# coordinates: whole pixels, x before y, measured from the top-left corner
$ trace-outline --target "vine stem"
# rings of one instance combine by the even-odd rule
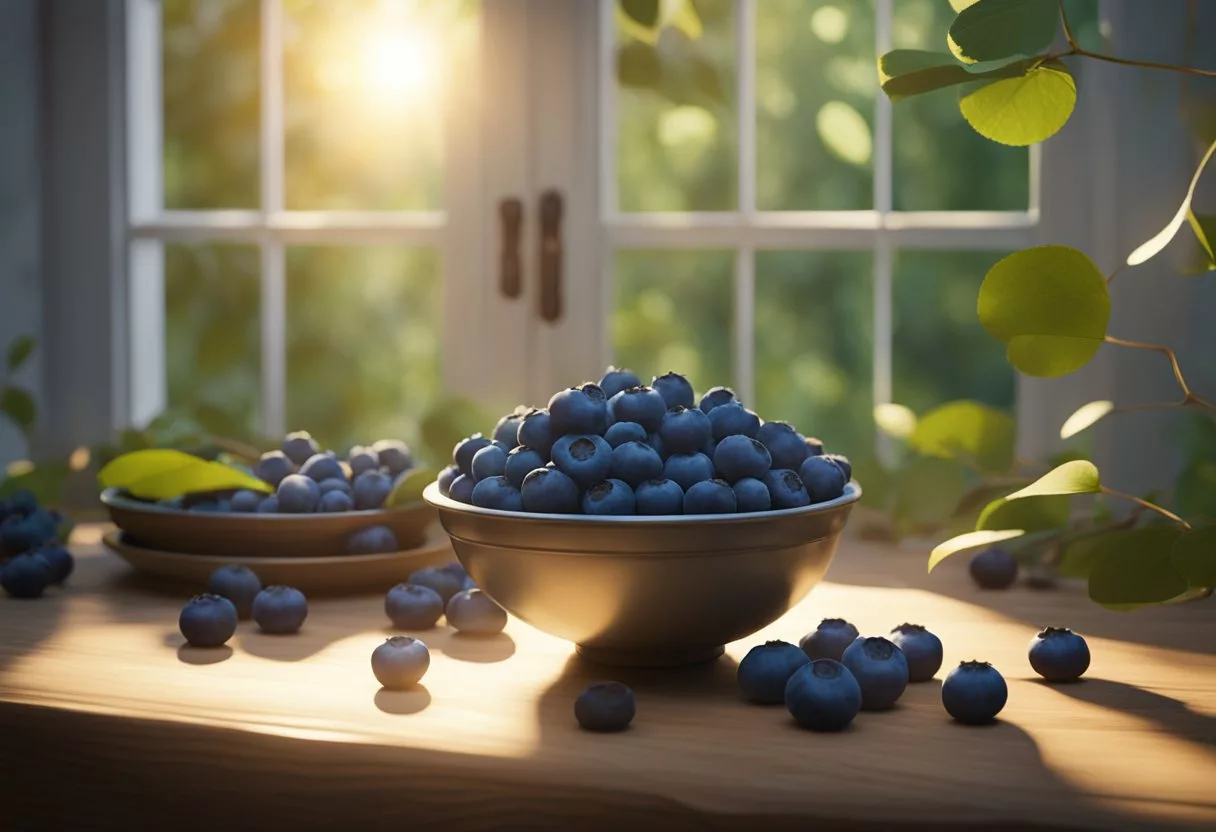
[[[1164,354],[1170,361],[1175,377],[1184,396],[1180,406],[1193,405],[1216,411],[1216,405],[1194,394],[1187,383],[1182,373],[1174,349],[1163,345],[1126,340],[1107,335],[1104,339],[1107,343],[1138,349],[1158,352]]]
[[[1104,486],[1099,486],[1100,492],[1109,496],[1129,501],[1143,508],[1157,513],[1173,521],[1189,531],[1193,528],[1188,522],[1167,509],[1145,500]]]
[[[1169,71],[1202,77],[1216,78],[1216,71],[1163,63],[1124,58],[1092,52],[1080,46],[1076,41],[1071,29],[1066,13],[1063,0],[1059,0],[1059,12],[1062,28],[1070,48],[1066,55],[1071,54],[1116,64]]]

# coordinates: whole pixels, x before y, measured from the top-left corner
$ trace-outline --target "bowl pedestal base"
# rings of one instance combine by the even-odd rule
[[[724,646],[705,648],[659,650],[638,650],[591,647],[577,644],[576,648],[579,656],[589,662],[602,665],[621,667],[656,668],[678,667],[708,662],[716,659],[724,654]]]

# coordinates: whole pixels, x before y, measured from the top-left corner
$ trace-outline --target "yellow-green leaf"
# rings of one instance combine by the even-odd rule
[[[1025,146],[1041,142],[1058,132],[1067,122],[1075,106],[1077,94],[1075,81],[1064,65],[1056,59],[1035,66],[1019,77],[987,79],[960,87],[959,102],[961,114],[977,133],[993,141],[1010,146]]]
[[[928,563],[928,571],[932,572],[935,567],[948,557],[958,552],[1016,538],[1025,534],[1024,530],[983,530],[970,532],[957,536],[941,543],[932,550]]]
[[[964,473],[961,466],[952,461],[926,456],[916,458],[899,472],[896,484],[896,494],[893,515],[902,528],[908,531],[919,529],[936,529],[952,515],[965,491]]]
[[[1216,240],[1216,215],[1201,215],[1188,208],[1187,218],[1197,240],[1206,254],[1208,270],[1216,269],[1216,252],[1213,248],[1213,240]]]
[[[406,472],[399,480],[385,502],[386,507],[395,507],[419,500],[425,487],[436,478],[437,472],[430,468],[417,468]]]
[[[897,438],[905,439],[912,435],[917,426],[917,416],[909,407],[895,403],[884,403],[874,406],[874,419],[877,426],[885,433]]]
[[[1034,54],[1048,47],[1056,34],[1058,25],[1057,0],[980,0],[958,11],[958,15],[950,27],[947,38],[951,52],[961,60],[971,62],[999,59],[1016,53]]]
[[[1107,400],[1100,400],[1088,403],[1082,406],[1067,419],[1060,430],[1060,439],[1067,439],[1087,429],[1108,414],[1114,409],[1114,403]]]
[[[1174,544],[1170,558],[1176,570],[1184,577],[1191,588],[1216,588],[1216,526],[1209,526],[1188,531],[1181,535]]]
[[[981,79],[1021,77],[1034,65],[1037,59],[1021,55],[999,60],[968,64],[961,63],[948,53],[904,49],[891,51],[880,56],[878,63],[880,86],[893,102],[924,93]]]
[[[976,522],[975,530],[989,530],[1020,529],[1029,533],[1061,528],[1067,524],[1069,518],[1070,504],[1067,496],[1051,495],[1010,501],[1004,497],[995,500],[987,505]]]
[[[692,0],[678,0],[677,4],[668,21],[671,26],[682,32],[691,40],[697,40],[703,36],[703,25],[699,14]]]
[[[33,428],[36,420],[37,408],[34,400],[29,392],[21,388],[13,386],[7,386],[0,390],[0,412],[6,416],[24,433],[28,434]]]
[[[1009,415],[977,402],[964,400],[946,403],[925,414],[919,421],[909,439],[911,445],[922,453],[933,456],[960,459],[965,462],[972,463],[987,471],[999,472],[1008,470],[1012,465],[1014,453],[1015,427],[1013,420]]]
[[[1114,609],[1131,609],[1140,606],[1164,603],[1188,591],[1188,583],[1171,562],[1171,553],[1181,533],[1180,527],[1160,525],[1109,534],[1096,539],[1092,548],[1096,559],[1089,573],[1089,594],[1092,600]]]
[[[648,29],[653,29],[659,21],[660,0],[620,0],[620,7],[627,17],[639,25]]]
[[[949,0],[951,7],[956,13],[960,13],[971,6],[980,1],[978,0]]]
[[[1044,475],[1028,486],[1005,497],[1010,501],[1034,496],[1065,495],[1093,493],[1099,493],[1101,489],[1099,471],[1093,463],[1085,460],[1076,460],[1061,465]]]
[[[33,336],[25,335],[16,338],[9,345],[6,364],[9,372],[14,372],[21,367],[33,352],[36,342]]]
[[[102,468],[98,475],[99,484],[104,488],[119,488],[140,499],[169,499],[191,493],[225,490],[246,489],[267,493],[273,489],[261,480],[235,468],[170,449],[148,449],[131,452],[118,457]]]
[[[1195,188],[1206,165],[1216,150],[1216,141],[1214,141],[1203,156],[1193,175],[1183,201],[1175,215],[1166,226],[1152,238],[1135,249],[1126,260],[1127,265],[1132,266],[1142,264],[1163,250],[1178,232],[1190,211]]]

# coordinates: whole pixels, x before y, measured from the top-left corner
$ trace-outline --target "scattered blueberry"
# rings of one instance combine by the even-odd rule
[[[736,401],[731,401],[715,407],[709,412],[708,417],[711,426],[713,439],[720,442],[728,436],[737,435],[743,435],[754,438],[757,436],[761,423],[759,416]]]
[[[273,487],[277,487],[285,477],[296,472],[296,466],[283,451],[277,450],[263,454],[255,465],[253,471],[256,476]]]
[[[731,388],[723,386],[718,386],[712,388],[701,397],[699,408],[706,414],[708,414],[718,407],[729,403],[738,401],[735,393]]]
[[[523,481],[527,474],[536,469],[544,467],[546,460],[537,450],[524,446],[515,447],[507,456],[504,467],[504,474],[510,483],[518,489],[522,486]]]
[[[963,661],[945,677],[941,691],[943,705],[952,718],[965,724],[977,725],[991,722],[1006,704],[1008,693],[1007,686],[1001,674],[989,663],[976,661]]]
[[[767,487],[761,480],[753,478],[743,478],[734,483],[733,488],[736,498],[737,511],[741,513],[766,511],[771,509],[771,496]]]
[[[347,512],[353,510],[355,506],[353,499],[346,492],[335,490],[322,494],[317,507],[318,513],[338,513]]]
[[[667,457],[662,473],[664,478],[674,481],[686,492],[696,483],[712,479],[716,476],[714,466],[708,457],[698,452],[687,454],[672,454]]]
[[[1083,637],[1067,628],[1046,627],[1032,639],[1029,648],[1029,661],[1035,672],[1050,682],[1072,682],[1080,678],[1088,668],[1090,663],[1090,653],[1087,643]]]
[[[389,590],[385,598],[384,609],[394,628],[404,630],[425,630],[433,628],[444,611],[444,601],[432,587],[406,583],[401,583]]]
[[[793,674],[810,661],[804,652],[795,645],[779,640],[771,640],[751,648],[740,663],[737,670],[737,680],[742,693],[748,700],[763,704],[779,704],[784,701],[786,686]]]
[[[318,483],[309,477],[299,474],[290,474],[280,482],[276,494],[278,502],[278,511],[282,513],[311,513],[315,511],[320,499],[320,491]]]
[[[445,496],[450,496],[451,487],[456,478],[461,475],[459,468],[455,465],[449,465],[441,470],[437,477],[438,486],[441,494]]]
[[[571,434],[592,434],[602,436],[608,425],[608,401],[602,389],[594,383],[586,383],[559,392],[550,399],[548,406],[551,433],[555,437]]]
[[[254,571],[243,565],[230,564],[219,567],[209,576],[206,587],[207,592],[228,599],[233,605],[240,619],[251,618],[253,601],[262,588],[262,583]]]
[[[478,451],[474,456],[471,466],[472,476],[475,482],[485,479],[504,475],[507,458],[507,453],[498,444],[492,444]]]
[[[618,393],[629,388],[643,386],[640,378],[631,370],[610,366],[598,384],[608,400]]]
[[[279,511],[278,499],[276,495],[271,495],[264,498],[259,504],[257,509],[257,513],[266,514],[273,514]]]
[[[583,496],[581,504],[583,513],[589,515],[633,515],[635,511],[635,496],[633,490],[627,483],[617,479],[609,479],[591,486]]]
[[[656,478],[640,483],[635,490],[635,507],[637,514],[650,516],[679,515],[683,513],[684,490],[672,480]]]
[[[713,456],[713,463],[718,472],[723,478],[732,483],[744,478],[760,479],[765,477],[772,465],[772,460],[768,449],[756,439],[743,435],[726,436],[718,443]]]
[[[480,589],[474,588],[461,591],[452,596],[446,605],[445,612],[448,623],[459,632],[474,635],[492,635],[501,632],[507,624],[507,612]]]
[[[969,566],[971,576],[977,585],[984,589],[998,590],[1010,588],[1016,580],[1018,572],[1018,563],[1007,550],[993,547],[985,550],[972,557]]]
[[[492,444],[490,440],[478,433],[459,441],[453,451],[453,459],[463,475],[472,475],[472,459],[478,451]]]
[[[262,631],[271,634],[289,634],[297,632],[305,621],[308,611],[306,597],[298,589],[279,585],[272,585],[262,589],[255,597],[252,607],[252,617]]]
[[[839,454],[825,454],[824,456],[837,464],[844,474],[846,483],[852,479],[852,469],[850,461],[846,456]],[[808,442],[813,441],[808,439]]]
[[[827,618],[822,620],[817,629],[804,636],[799,645],[811,660],[827,659],[840,661],[846,649],[860,637],[856,627],[848,621],[838,618]]]
[[[624,684],[617,682],[598,682],[590,685],[581,692],[574,703],[574,714],[580,726],[586,730],[598,732],[617,732],[627,728],[636,714],[636,699],[632,690]]]
[[[798,469],[799,477],[803,482],[812,503],[824,502],[838,498],[843,494],[847,478],[838,464],[826,456],[808,456]]]
[[[1051,566],[1044,564],[1035,564],[1027,569],[1025,581],[1028,587],[1038,590],[1046,590],[1054,588],[1057,577],[1056,570]]]
[[[683,513],[688,515],[701,514],[731,514],[737,512],[737,501],[735,493],[729,483],[721,479],[712,479],[694,483],[684,495]]]
[[[563,435],[556,440],[552,449],[552,460],[556,467],[568,476],[581,488],[586,488],[608,477],[612,469],[614,451],[603,437],[593,434]]]
[[[226,643],[235,632],[238,621],[237,609],[229,599],[213,593],[204,593],[195,596],[184,606],[179,615],[179,630],[188,643],[194,647],[206,648],[219,647]]]
[[[408,583],[417,586],[427,587],[436,593],[440,598],[444,606],[462,589],[465,575],[457,573],[445,566],[436,567],[432,566],[418,569],[409,575]]]
[[[326,494],[333,491],[339,491],[353,498],[354,493],[350,483],[346,479],[331,478],[319,482],[319,488],[322,495]],[[353,475],[357,478],[358,474]]]
[[[670,409],[663,415],[658,432],[666,448],[673,453],[689,453],[702,450],[713,440],[712,430],[708,416],[699,409],[677,406]]]
[[[403,442],[399,440],[382,439],[372,444],[371,449],[377,456],[380,466],[384,468],[390,476],[396,477],[413,467],[413,459],[409,447]]]
[[[379,471],[366,471],[355,478],[353,485],[354,506],[358,510],[372,510],[381,508],[393,489],[393,480],[389,475]]]
[[[665,465],[658,453],[647,442],[634,440],[623,443],[611,451],[610,476],[620,480],[634,487],[647,480],[661,478]]]
[[[532,448],[547,459],[554,440],[556,436],[551,432],[549,410],[532,408],[527,411],[521,419],[517,434],[517,444]]]
[[[803,483],[796,473],[790,470],[774,469],[765,474],[764,481],[769,490],[773,509],[786,509],[810,505],[810,497]]]
[[[790,677],[784,692],[784,701],[789,712],[801,726],[812,731],[825,732],[841,731],[848,727],[861,708],[862,694],[860,685],[849,669],[839,662],[831,659],[819,659],[801,667]]]
[[[281,446],[282,453],[296,466],[301,466],[314,455],[320,452],[320,448],[307,431],[299,431],[287,434]]]
[[[428,648],[422,641],[408,636],[392,636],[372,652],[371,664],[374,675],[384,688],[392,690],[407,689],[417,684],[429,669],[430,657]]]
[[[472,504],[472,495],[475,485],[472,475],[466,475],[462,474],[452,482],[448,496],[452,499],[468,504]]]
[[[346,550],[348,554],[357,555],[389,553],[399,551],[399,543],[391,529],[384,526],[370,526],[356,531],[348,538]]]
[[[546,467],[532,471],[525,477],[521,489],[522,502],[525,511],[536,513],[569,514],[578,512],[580,502],[580,491],[578,485],[568,476],[555,468]]]
[[[644,428],[639,424],[635,422],[622,421],[613,423],[605,433],[605,439],[614,449],[629,441],[636,441],[649,442],[649,436]]]
[[[904,654],[908,668],[909,682],[922,682],[931,680],[940,668],[943,661],[943,647],[939,638],[921,625],[903,623],[891,631],[891,640]]]
[[[27,552],[13,556],[0,567],[0,586],[13,598],[36,598],[42,595],[51,580],[51,566],[42,555],[35,552]]]
[[[523,417],[530,410],[522,405],[516,407],[512,412],[501,417],[496,424],[492,436],[493,440],[502,444],[509,450],[518,445],[518,430]]]
[[[49,566],[49,582],[56,585],[64,583],[74,569],[74,558],[65,546],[56,542],[48,542],[31,551],[43,557]]]
[[[50,513],[41,508],[36,507],[30,510],[22,508],[10,514],[0,524],[0,555],[22,553],[56,539],[57,535],[57,524]]]
[[[265,495],[249,490],[239,490],[233,494],[230,503],[232,511],[242,513],[255,513]]]
[[[862,707],[866,710],[886,710],[891,708],[904,692],[909,680],[908,664],[901,650],[893,642],[881,637],[859,638],[845,649],[841,661],[857,679],[862,691]]]
[[[351,476],[355,477],[367,470],[378,470],[381,466],[379,455],[371,449],[363,446],[353,446],[348,453],[347,460],[351,470]]]
[[[797,471],[808,455],[810,450],[804,438],[788,423],[781,421],[773,421],[762,424],[756,438],[768,448],[773,460],[773,467]]]
[[[471,497],[472,505],[482,508],[510,511],[523,511],[521,491],[504,476],[495,476],[476,482]]]

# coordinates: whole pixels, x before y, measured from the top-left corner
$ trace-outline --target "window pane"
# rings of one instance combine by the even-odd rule
[[[979,288],[988,269],[1004,254],[993,252],[898,251],[893,284],[893,399],[919,413],[947,401],[963,398],[975,399],[997,407],[1010,408],[1014,400],[1014,371],[1005,358],[1005,346],[987,333],[977,319],[976,304]]]
[[[735,29],[732,0],[708,0],[681,6],[692,13],[662,24],[657,39],[630,21],[618,7],[616,32],[618,97],[617,149],[619,208],[623,211],[735,210],[737,206],[737,145]],[[682,4],[662,4],[665,14]]]
[[[418,3],[413,0],[286,0],[284,45],[286,205],[289,209],[434,210],[442,208],[443,106],[445,81],[464,77],[448,65],[453,41],[472,17],[475,2]]]
[[[859,459],[872,456],[874,432],[872,417],[873,293],[873,261],[870,252],[790,252],[762,252],[756,255],[755,354],[756,411],[765,419],[789,421],[806,435],[819,437],[831,449]]]
[[[757,204],[762,210],[832,210],[872,208],[873,121],[876,90],[874,11],[872,0],[768,0],[756,4]]]
[[[211,414],[205,425],[231,423],[237,436],[256,429],[260,404],[260,273],[258,249],[254,246],[222,244],[167,244],[164,249],[166,367],[168,406],[196,415]]]
[[[1027,210],[1029,203],[1029,149],[1008,147],[983,138],[966,123],[958,110],[957,91],[952,89],[907,99],[893,106],[893,205],[896,210]],[[941,0],[894,0],[893,47],[947,51],[946,34],[955,16],[950,4]]]
[[[439,385],[441,290],[438,256],[431,250],[378,247],[295,247],[287,250],[287,419],[289,429],[308,429],[327,447],[340,451],[355,443],[369,443],[380,438],[400,438],[417,443],[416,421],[436,397]]]
[[[612,323],[615,364],[633,369],[644,381],[673,369],[686,375],[699,392],[717,385],[731,385],[733,376],[733,253],[720,251],[621,251],[616,254],[615,269],[616,303]]]
[[[254,208],[259,207],[259,72],[260,13],[258,0],[162,0],[163,137],[164,206],[169,209]]]

